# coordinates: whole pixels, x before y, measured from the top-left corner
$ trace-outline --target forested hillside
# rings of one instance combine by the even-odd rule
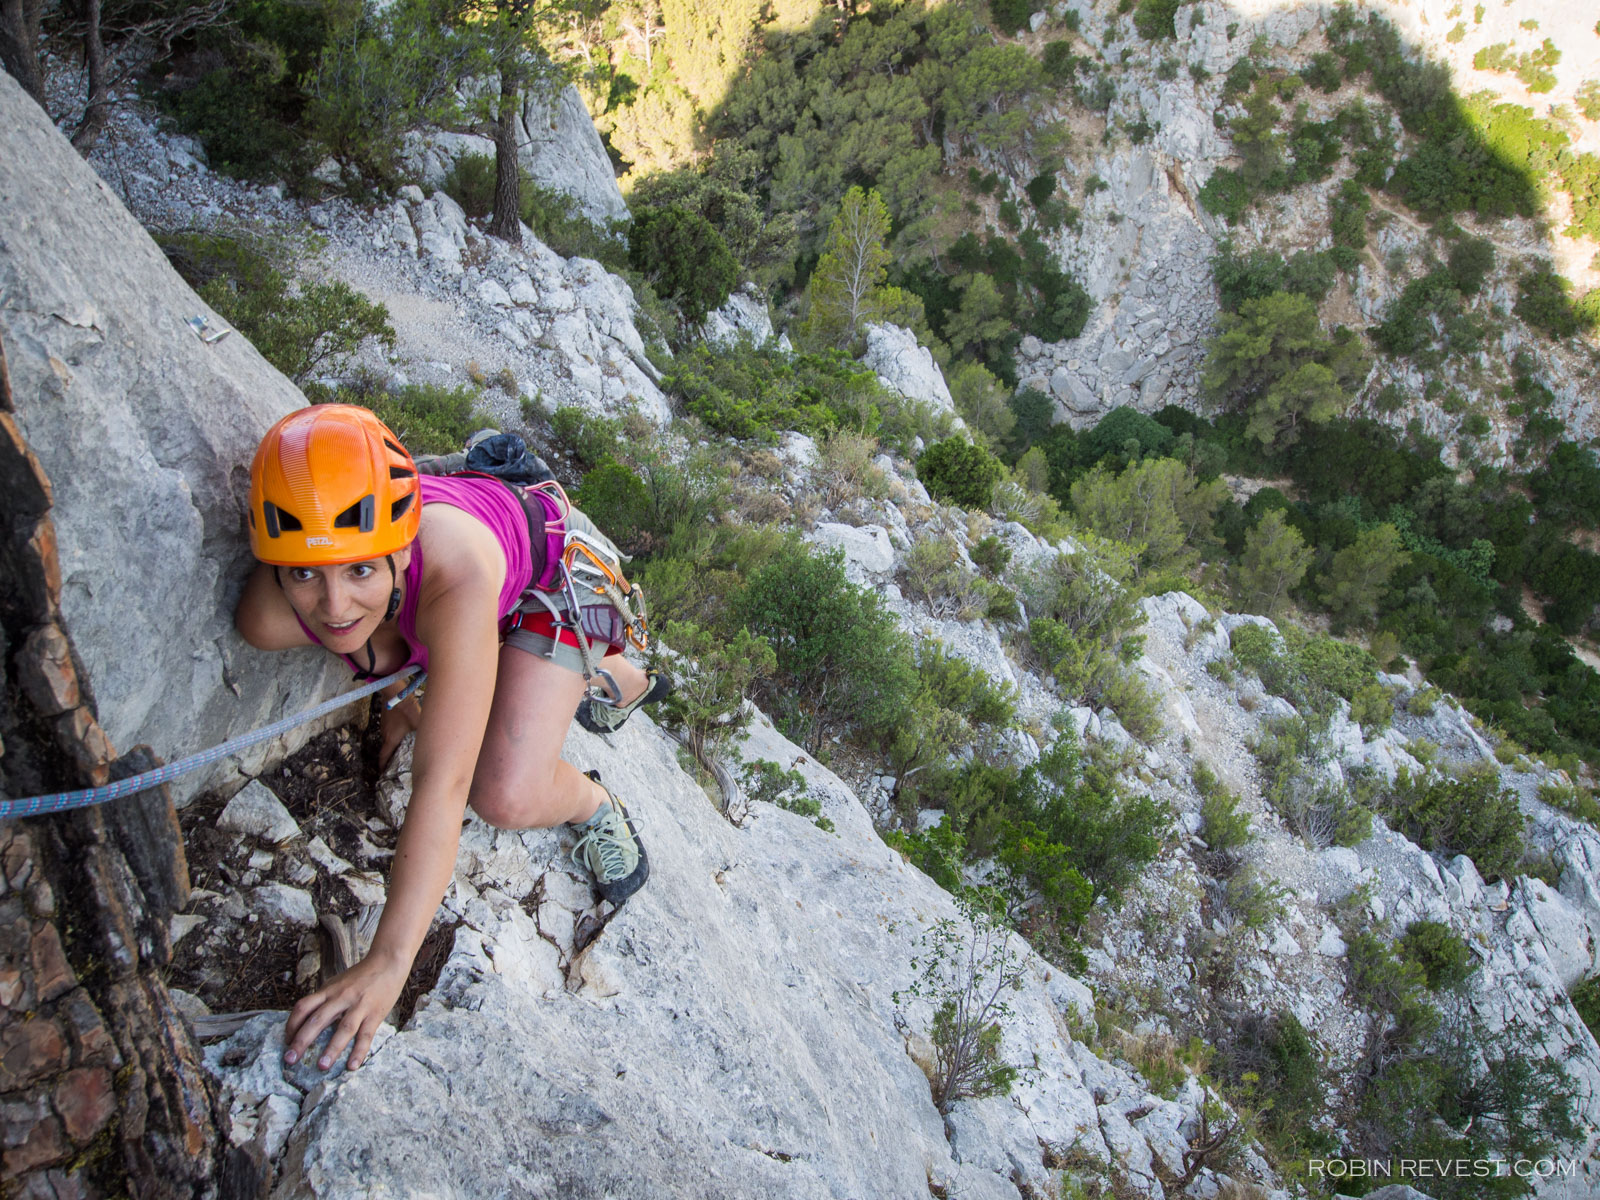
[[[220,168],[303,191],[378,196],[404,177],[403,133],[421,120],[494,132],[496,96],[455,90],[462,71],[494,72],[531,46],[543,48],[506,79],[568,75],[582,84],[629,189],[632,222],[605,230],[586,224],[559,195],[525,182],[514,204],[542,237],[627,270],[664,346],[692,347],[698,325],[743,280],[760,286],[808,361],[799,371],[768,347],[695,349],[668,368],[672,394],[714,432],[761,442],[784,430],[875,429],[862,399],[826,355],[854,350],[874,320],[911,327],[944,366],[956,406],[1005,495],[1044,528],[1063,517],[1140,544],[1135,573],[1167,582],[1205,565],[1205,585],[1270,611],[1289,601],[1370,638],[1381,662],[1403,653],[1531,751],[1592,758],[1600,744],[1596,677],[1565,641],[1588,630],[1600,590],[1600,490],[1587,392],[1600,290],[1578,293],[1542,252],[1579,262],[1600,236],[1597,82],[1557,76],[1562,57],[1592,62],[1600,33],[1584,29],[1518,56],[1498,42],[1477,53],[1471,91],[1377,12],[1302,10],[1247,37],[1224,6],[1148,0],[1106,8],[904,4],[855,8],[635,5],[477,12],[413,0],[369,12],[328,5],[309,23],[268,2],[181,34],[145,68],[146,88]],[[1104,196],[1142,157],[1166,164],[1190,227],[1211,246],[1201,305],[1141,322],[1133,342],[1073,340],[1104,313],[1128,311],[1146,266],[1163,261],[1160,223],[1108,274],[1092,247],[1121,238],[1122,213]],[[443,183],[472,216],[496,211],[494,166],[466,154]],[[1175,156],[1195,135],[1182,106],[1213,110],[1211,159]],[[1141,362],[1141,343],[1183,341],[1204,352]],[[1471,48],[1484,18],[1461,17],[1445,43]],[[1095,375],[1110,360],[1130,361],[1128,386]],[[1158,490],[1174,507],[1126,518]],[[1521,85],[1530,104],[1501,98]]]

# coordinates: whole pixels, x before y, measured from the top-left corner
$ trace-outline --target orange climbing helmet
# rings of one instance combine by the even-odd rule
[[[252,464],[249,510],[250,546],[259,561],[280,566],[331,565],[386,557],[408,545],[417,535],[421,517],[420,488],[415,461],[390,431],[371,411],[353,405],[329,404],[301,408],[278,421],[262,439]]]

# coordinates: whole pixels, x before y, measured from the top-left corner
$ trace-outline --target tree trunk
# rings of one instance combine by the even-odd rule
[[[520,247],[522,243],[520,217],[520,181],[516,127],[520,86],[519,74],[512,65],[502,67],[500,77],[500,102],[494,137],[496,152],[496,182],[494,208],[488,232],[513,246]]]
[[[0,63],[41,107],[45,107],[44,84],[38,56],[43,0],[0,0]]]
[[[109,87],[105,52],[101,34],[101,0],[84,0],[84,13],[86,26],[84,38],[84,51],[88,77],[88,94],[85,112],[71,138],[72,145],[85,157],[93,149],[109,115]]]

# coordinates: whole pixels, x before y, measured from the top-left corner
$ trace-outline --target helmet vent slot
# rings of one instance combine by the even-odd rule
[[[384,438],[383,443],[388,449],[397,454],[405,457],[409,457],[406,450],[404,448],[388,438]]]
[[[397,523],[413,504],[415,498],[415,494],[409,494],[394,502],[391,511],[391,523]]]
[[[375,527],[375,497],[370,493],[358,502],[340,513],[333,522],[334,528],[359,528],[362,533],[371,533]]]
[[[407,479],[415,477],[415,472],[403,466],[395,466],[391,465],[389,469],[389,476],[391,480],[398,479]]]
[[[283,532],[301,531],[303,527],[299,519],[292,514],[279,508],[270,501],[263,501],[262,507],[265,526],[269,537],[278,537]]]

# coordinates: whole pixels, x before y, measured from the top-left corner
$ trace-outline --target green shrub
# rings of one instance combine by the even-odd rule
[[[1591,327],[1575,310],[1570,294],[1571,284],[1556,272],[1551,264],[1543,262],[1523,274],[1518,281],[1518,298],[1513,307],[1514,313],[1535,328],[1555,339],[1571,338]]]
[[[1041,62],[1044,71],[1048,78],[1059,85],[1070,81],[1084,61],[1072,52],[1072,43],[1067,38],[1046,43],[1043,52]]]
[[[1175,14],[1182,0],[1139,0],[1133,11],[1133,23],[1140,35],[1148,41],[1169,40],[1176,37],[1175,24]]]
[[[1562,778],[1554,778],[1540,785],[1538,792],[1539,799],[1549,805],[1600,828],[1600,803],[1589,788],[1576,785]]]
[[[1054,843],[1066,849],[1068,863],[1089,882],[1093,900],[1108,898],[1115,901],[1157,855],[1171,814],[1164,804],[1147,795],[1124,796],[1108,781],[1096,783],[1086,777],[1080,743],[1066,726],[1037,762],[1023,772],[1018,787],[1018,808]]]
[[[1416,690],[1406,702],[1407,711],[1414,716],[1425,718],[1432,715],[1442,695],[1438,688],[1428,685],[1424,685]]]
[[[733,608],[751,631],[767,640],[777,655],[779,673],[772,698],[780,714],[814,752],[830,729],[852,723],[873,734],[890,730],[912,701],[918,682],[909,646],[893,615],[877,594],[847,581],[840,552],[817,554],[792,541],[752,574]]]
[[[1454,988],[1465,981],[1477,965],[1466,943],[1445,924],[1430,920],[1418,920],[1411,923],[1397,943],[1396,949],[1400,958],[1421,968],[1428,988],[1433,991],[1442,991]]]
[[[742,629],[731,639],[689,622],[668,621],[662,632],[665,640],[680,657],[682,667],[676,672],[675,689],[662,706],[667,725],[684,730],[690,751],[701,766],[710,766],[711,751],[737,734],[750,722],[751,714],[743,702],[749,688],[757,679],[770,676],[777,666],[775,656],[769,645]]]
[[[373,302],[342,281],[327,283],[290,279],[292,254],[285,246],[210,233],[179,233],[162,236],[163,249],[202,299],[255,345],[264,357],[302,388],[317,375],[338,372],[369,338],[392,347],[396,336],[384,305]]]
[[[494,156],[489,154],[465,153],[454,159],[439,187],[462,208],[467,218],[478,219],[488,217],[493,211],[495,196],[497,167]]]
[[[1328,1153],[1335,1147],[1330,1137],[1312,1124],[1325,1109],[1320,1057],[1314,1039],[1287,1008],[1271,1015],[1248,1013],[1233,1022],[1216,1021],[1209,1034],[1217,1049],[1216,1065],[1219,1075],[1260,1109],[1260,1129],[1269,1145],[1287,1160],[1298,1155]]]
[[[1523,853],[1523,818],[1515,794],[1500,787],[1497,774],[1481,770],[1451,777],[1429,773],[1416,777],[1402,771],[1385,806],[1386,813],[1405,835],[1436,854],[1467,854],[1487,879],[1511,874]]]
[[[974,544],[969,553],[973,563],[988,576],[998,576],[1004,571],[1012,557],[1012,550],[997,537],[991,534],[984,537]]]
[[[1073,701],[1091,704],[1103,704],[1106,690],[1122,670],[1115,652],[1096,639],[1075,633],[1068,625],[1048,617],[1033,618],[1028,627],[1028,643],[1046,670],[1055,680],[1064,698]]]
[[[608,456],[585,475],[581,484],[572,495],[572,502],[586,513],[627,554],[639,551],[649,516],[650,498],[644,483],[635,472]]]
[[[1387,1040],[1398,1048],[1410,1048],[1425,1040],[1439,1027],[1439,1012],[1426,1000],[1427,978],[1424,968],[1418,963],[1401,959],[1376,935],[1367,931],[1358,931],[1346,936],[1348,970],[1352,991],[1359,1002],[1374,1012]]]
[[[959,551],[949,538],[934,536],[915,543],[906,554],[903,566],[904,590],[908,596],[925,604],[935,616],[971,620],[987,605],[988,595],[961,562]]]
[[[809,787],[803,774],[796,770],[784,770],[780,764],[769,760],[759,759],[745,763],[741,775],[748,801],[768,803],[811,820],[822,830],[832,832],[834,827],[830,819],[821,815],[821,801],[810,794]]]
[[[789,355],[772,346],[757,347],[744,344],[709,346],[702,343],[678,353],[662,382],[669,393],[716,432],[740,439],[774,443],[781,431],[794,430],[819,438],[841,427],[876,435],[891,446],[906,447],[917,437],[933,438],[945,427],[926,406],[917,405],[880,385],[876,373],[839,352]]]
[[[937,642],[923,650],[918,662],[918,671],[926,688],[941,706],[965,718],[975,727],[998,730],[1010,727],[1014,720],[1017,694],[1012,686],[996,684],[985,671],[957,655],[947,652]]]
[[[434,385],[414,384],[392,390],[378,389],[339,392],[335,398],[341,401],[360,404],[372,410],[413,454],[447,454],[460,451],[471,433],[494,423],[493,415],[479,406],[484,393],[469,384],[454,388]]]
[[[987,508],[995,486],[1005,475],[1004,465],[988,451],[962,438],[952,437],[929,445],[916,462],[918,475],[932,496],[946,500],[971,510],[981,511]]]
[[[1094,462],[1116,455],[1120,464],[1146,457],[1160,457],[1168,451],[1176,439],[1172,432],[1146,415],[1126,406],[1118,406],[1105,415],[1087,435],[1083,442],[1091,457],[1089,461]]]
[[[1351,701],[1350,719],[1369,733],[1381,732],[1392,722],[1394,709],[1392,696],[1387,688],[1374,681],[1359,688]]]
[[[550,419],[551,438],[556,445],[568,455],[579,470],[585,472],[593,470],[609,459],[614,460],[622,455],[622,422],[615,418],[601,417],[580,406],[564,406],[555,410]]]
[[[739,280],[740,268],[722,236],[705,218],[675,207],[639,212],[630,226],[628,264],[643,275],[661,297],[676,304],[690,328],[702,325],[709,313],[722,305]]]
[[[1001,32],[1010,35],[1017,33],[1023,26],[1027,24],[1033,10],[1032,0],[990,0],[989,8],[992,21]]]
[[[1201,205],[1206,211],[1222,217],[1231,224],[1235,224],[1242,219],[1253,198],[1251,190],[1239,171],[1226,167],[1216,169],[1199,191],[1198,198]]]
[[[1195,786],[1202,796],[1201,814],[1202,820],[1201,835],[1210,849],[1219,853],[1226,853],[1243,847],[1252,840],[1249,813],[1239,809],[1240,798],[1220,785],[1216,778],[1203,763],[1197,763],[1194,774]]]
[[[1600,1041],[1600,976],[1574,987],[1568,995],[1580,1017],[1596,1039]]]
[[[1334,92],[1343,82],[1343,70],[1339,57],[1331,52],[1319,52],[1313,55],[1301,74],[1307,83],[1326,93]]]

